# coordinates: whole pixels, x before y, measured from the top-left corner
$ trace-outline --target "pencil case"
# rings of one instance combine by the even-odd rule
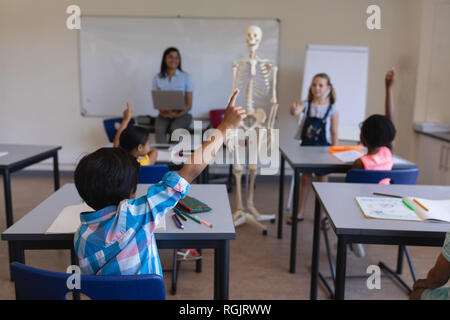
[[[179,210],[183,211],[190,214],[193,213],[198,213],[207,212],[212,210],[209,206],[197,199],[189,196],[187,196],[183,199],[179,200],[179,201],[176,206]]]

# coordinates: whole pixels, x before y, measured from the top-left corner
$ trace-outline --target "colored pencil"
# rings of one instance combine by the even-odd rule
[[[418,201],[415,199],[412,200],[425,210],[428,211],[429,211],[427,208]]]
[[[212,224],[211,224],[204,220],[199,218],[198,216],[195,216],[195,218],[199,219],[201,222],[202,223],[207,226],[211,228],[212,228]]]
[[[401,201],[407,206],[407,207],[413,211],[415,211],[415,209],[411,206],[404,200]]]
[[[402,197],[397,195],[386,194],[382,193],[373,192],[374,195],[385,196],[389,197],[400,198],[400,199],[404,197]]]
[[[187,221],[187,218],[183,216],[183,215],[176,211],[175,210],[176,215],[184,221]]]
[[[175,218],[178,222],[182,230],[183,228],[184,230],[184,227],[181,221],[175,213],[174,217],[175,215]]]
[[[178,220],[176,217],[175,213],[173,216],[172,214],[172,218],[177,227],[177,228],[182,229],[183,229]]]
[[[180,213],[194,221],[200,224],[201,224],[201,222],[187,213],[183,212],[176,208],[173,208],[175,211]]]

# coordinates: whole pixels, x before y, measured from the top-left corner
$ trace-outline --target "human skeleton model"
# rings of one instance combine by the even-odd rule
[[[245,59],[241,59],[233,62],[233,74],[232,93],[238,88],[243,88],[245,92],[244,105],[247,112],[247,118],[243,120],[239,126],[247,134],[252,130],[263,129],[267,129],[267,134],[266,139],[260,137],[256,148],[257,154],[253,155],[257,162],[248,165],[250,176],[250,181],[247,208],[248,212],[246,212],[242,203],[241,179],[243,171],[243,167],[237,160],[237,151],[234,152],[235,157],[234,173],[236,180],[237,210],[233,215],[235,227],[247,221],[263,230],[263,234],[267,233],[266,227],[258,221],[274,219],[276,215],[261,215],[254,205],[254,187],[256,175],[258,154],[262,143],[267,143],[270,147],[270,131],[273,127],[278,107],[276,93],[276,85],[277,67],[272,60],[262,59],[257,56],[257,50],[260,44],[262,37],[262,32],[260,28],[256,26],[249,26],[246,31],[246,39],[249,52],[249,57]],[[266,106],[270,100],[271,107],[270,113],[265,126],[266,116],[266,112],[261,108],[256,108]]]

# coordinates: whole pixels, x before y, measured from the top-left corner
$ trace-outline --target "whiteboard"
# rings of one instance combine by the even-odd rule
[[[180,50],[182,61],[182,70],[192,75],[194,86],[192,114],[194,118],[209,119],[209,110],[225,107],[230,95],[232,80],[232,64],[234,60],[247,57],[248,53],[245,36],[246,28],[251,25],[258,25],[263,30],[263,37],[258,56],[278,61],[279,41],[279,21],[275,19],[179,18],[81,16],[81,28],[79,32],[81,113],[86,116],[101,116],[106,117],[121,116],[128,100],[136,115],[151,115],[155,116],[159,113],[154,109],[151,94],[152,80],[159,71],[164,50],[173,45]]]
[[[302,96],[301,97],[302,101],[307,99],[309,89],[312,79],[315,74],[324,72],[328,74],[336,93],[336,101],[335,106],[339,113],[339,120],[338,135],[340,140],[350,140],[359,141],[359,125],[365,118],[367,94],[369,51],[369,48],[364,46],[340,46],[318,45],[308,45],[305,60],[305,64],[303,76]]]

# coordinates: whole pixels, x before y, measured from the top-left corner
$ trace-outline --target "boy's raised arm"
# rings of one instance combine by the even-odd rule
[[[231,97],[222,121],[215,131],[212,135],[210,140],[206,142],[192,154],[189,159],[178,173],[183,178],[190,183],[203,171],[216,154],[217,152],[222,146],[226,137],[227,130],[236,129],[239,124],[246,116],[246,110],[240,106],[235,106],[235,102],[240,90],[236,90]]]

